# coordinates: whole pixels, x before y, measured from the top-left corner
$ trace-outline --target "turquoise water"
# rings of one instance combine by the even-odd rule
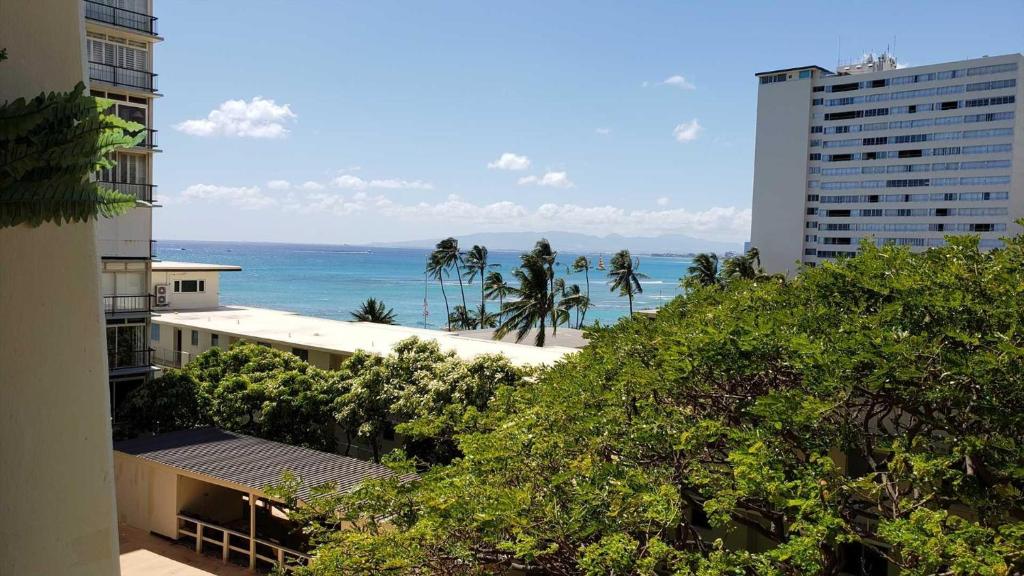
[[[158,241],[156,251],[158,259],[239,265],[244,271],[221,273],[221,303],[287,310],[306,315],[336,319],[350,319],[350,312],[368,297],[380,298],[395,311],[398,324],[423,327],[423,307],[425,287],[423,270],[428,249],[366,248],[347,246],[181,241]],[[656,307],[680,293],[678,283],[691,261],[681,257],[655,257],[639,255],[640,268],[649,278],[642,280],[644,292],[634,302],[634,309]],[[628,312],[628,300],[610,292],[605,272],[591,270],[591,306],[586,322],[612,323]],[[429,314],[426,325],[437,329],[445,322],[444,304],[438,282],[430,281],[426,285]],[[518,261],[519,252],[491,251],[489,257],[508,282]],[[461,303],[457,281],[454,277],[445,283],[450,305]],[[477,282],[466,287],[466,301],[472,307],[479,303],[481,285]],[[561,276],[578,254],[560,253],[558,257]],[[567,284],[578,283],[584,289],[584,274],[566,275]],[[610,254],[588,254],[595,261],[602,255],[607,265]],[[495,302],[489,304],[489,309],[498,310]]]

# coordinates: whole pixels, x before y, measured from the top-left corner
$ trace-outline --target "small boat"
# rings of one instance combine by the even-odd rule
[[[605,266],[603,258],[603,256],[599,256],[599,260],[596,269],[601,271],[605,270]]]

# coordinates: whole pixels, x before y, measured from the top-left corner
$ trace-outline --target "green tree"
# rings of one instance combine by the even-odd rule
[[[379,301],[371,297],[361,304],[358,309],[350,313],[355,321],[395,325],[395,314],[393,309],[387,308],[383,301]]]
[[[481,286],[480,303],[479,309],[476,314],[476,325],[480,328],[487,328],[494,326],[494,321],[490,315],[486,311],[487,288],[486,283],[486,278],[487,270],[499,266],[496,264],[488,264],[488,251],[485,246],[475,245],[466,253],[464,266],[467,274],[467,280],[470,285],[476,278],[480,279]]]
[[[463,259],[464,253],[460,250],[458,240],[453,237],[449,237],[442,240],[436,244],[435,249],[431,255],[431,260],[436,261],[436,265],[446,269],[454,270],[459,282],[460,291],[463,308],[469,309],[466,302],[462,272],[464,266]]]
[[[948,238],[947,245],[918,254],[899,247],[861,244],[859,256],[802,270],[791,282],[731,282],[717,290],[694,290],[668,304],[653,320],[625,318],[612,327],[593,330],[588,347],[517,387],[501,389],[455,440],[462,457],[424,471],[411,482],[367,485],[342,507],[353,528],[330,534],[305,574],[481,574],[517,571],[539,574],[668,574],[714,576],[745,574],[838,574],[844,566],[857,566],[860,553],[876,555],[906,575],[1010,575],[1024,570],[1024,472],[1024,238],[1010,239],[1004,249],[982,252],[977,238]],[[760,545],[746,550],[743,543],[755,539]],[[387,530],[373,520],[389,518]]]
[[[108,217],[120,214],[135,206],[136,198],[100,186],[92,177],[97,171],[115,166],[110,157],[114,151],[136,145],[143,137],[142,126],[105,113],[114,102],[85,95],[85,85],[80,83],[68,93],[50,92],[28,100],[21,98],[0,105],[0,229],[25,223],[35,227],[45,222],[81,222],[101,216]]]
[[[444,277],[448,269],[448,265],[446,261],[439,252],[435,250],[427,257],[426,272],[428,276],[439,281],[446,310],[445,317],[448,324],[448,330],[452,331],[451,313],[444,285]]]
[[[577,328],[581,328],[585,320],[585,316],[590,304],[590,293],[589,270],[593,267],[590,259],[585,256],[579,256],[574,261],[572,267],[572,272],[578,272],[582,271],[585,275],[585,282],[586,292],[581,300],[581,304],[577,306],[580,314],[577,324]]]
[[[716,286],[721,283],[721,279],[719,275],[719,260],[717,255],[713,253],[699,253],[694,258],[687,270],[688,274],[682,281],[683,287],[692,289],[698,287]]]
[[[499,303],[499,311],[496,320],[498,324],[502,323],[504,299],[511,294],[511,287],[506,283],[502,274],[497,271],[492,271],[488,273],[484,282],[485,296],[490,299],[498,299]]]
[[[160,377],[149,380],[131,393],[121,407],[119,417],[117,421],[119,436],[134,436],[145,433],[158,434],[176,430],[192,428],[206,423],[206,413],[209,408],[207,399],[201,394],[198,381],[190,374],[184,371],[172,370]]]
[[[760,264],[759,252],[756,247],[751,247],[744,255],[735,256],[726,260],[722,267],[721,274],[726,281],[736,280],[734,279],[757,280],[764,279],[768,277],[764,272]]]
[[[543,348],[546,335],[545,327],[549,316],[554,322],[557,314],[554,304],[554,296],[550,289],[553,285],[546,260],[535,252],[521,254],[521,266],[512,272],[519,286],[510,288],[511,294],[517,299],[503,304],[502,311],[502,320],[495,334],[495,339],[500,339],[515,330],[517,343],[523,340],[532,328],[536,327],[535,345]]]
[[[558,320],[556,316],[558,312],[553,300],[556,294],[555,284],[556,278],[555,270],[557,263],[557,252],[553,250],[548,240],[543,238],[537,242],[531,253],[532,257],[542,263],[544,268],[548,283],[547,292],[552,300],[548,307],[551,318],[551,322],[553,334],[557,333]]]
[[[615,254],[610,261],[611,266],[608,275],[611,280],[611,291],[618,291],[621,296],[627,296],[629,303],[629,314],[633,315],[633,300],[636,295],[642,293],[643,289],[639,280],[648,276],[639,272],[639,258],[633,258],[627,250],[622,250]]]

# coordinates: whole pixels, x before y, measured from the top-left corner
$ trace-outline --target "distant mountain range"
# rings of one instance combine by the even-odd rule
[[[742,251],[742,243],[705,240],[684,235],[671,234],[654,237],[628,237],[615,234],[599,236],[567,232],[551,231],[547,232],[498,232],[455,235],[462,246],[468,247],[474,244],[484,245],[491,250],[528,250],[539,238],[547,238],[556,250],[574,253],[610,253],[625,249],[638,254],[682,254],[704,252],[714,252],[719,254]],[[384,242],[372,243],[371,246],[403,248],[429,248],[434,246],[441,238],[395,242]]]

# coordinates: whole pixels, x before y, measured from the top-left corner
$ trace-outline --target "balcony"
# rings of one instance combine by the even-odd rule
[[[119,295],[115,296],[103,296],[105,314],[144,313],[152,310],[153,295],[134,295],[128,296]]]
[[[150,35],[157,35],[157,18],[150,15],[112,6],[92,0],[85,0],[85,15],[86,19],[109,25],[115,26]]]
[[[157,130],[153,129],[144,129],[140,131],[143,133],[143,139],[135,147],[150,149],[157,149],[158,146],[157,141]],[[138,135],[139,131],[134,133],[129,133],[129,135],[134,136]]]
[[[139,200],[148,203],[152,203],[153,199],[153,189],[157,186],[149,184],[145,184],[118,182],[99,180],[98,183],[107,188],[110,188],[118,192],[134,196]]]
[[[141,350],[121,350],[108,352],[108,367],[110,372],[119,371],[148,371],[151,367],[151,361],[152,349],[143,349]]]
[[[91,81],[100,82],[114,86],[130,88],[147,92],[154,93],[157,89],[156,74],[146,71],[126,68],[98,62],[89,61],[89,77]]]
[[[192,357],[189,352],[181,351],[158,351],[153,355],[153,360],[156,365],[168,368],[183,368],[191,361]]]

